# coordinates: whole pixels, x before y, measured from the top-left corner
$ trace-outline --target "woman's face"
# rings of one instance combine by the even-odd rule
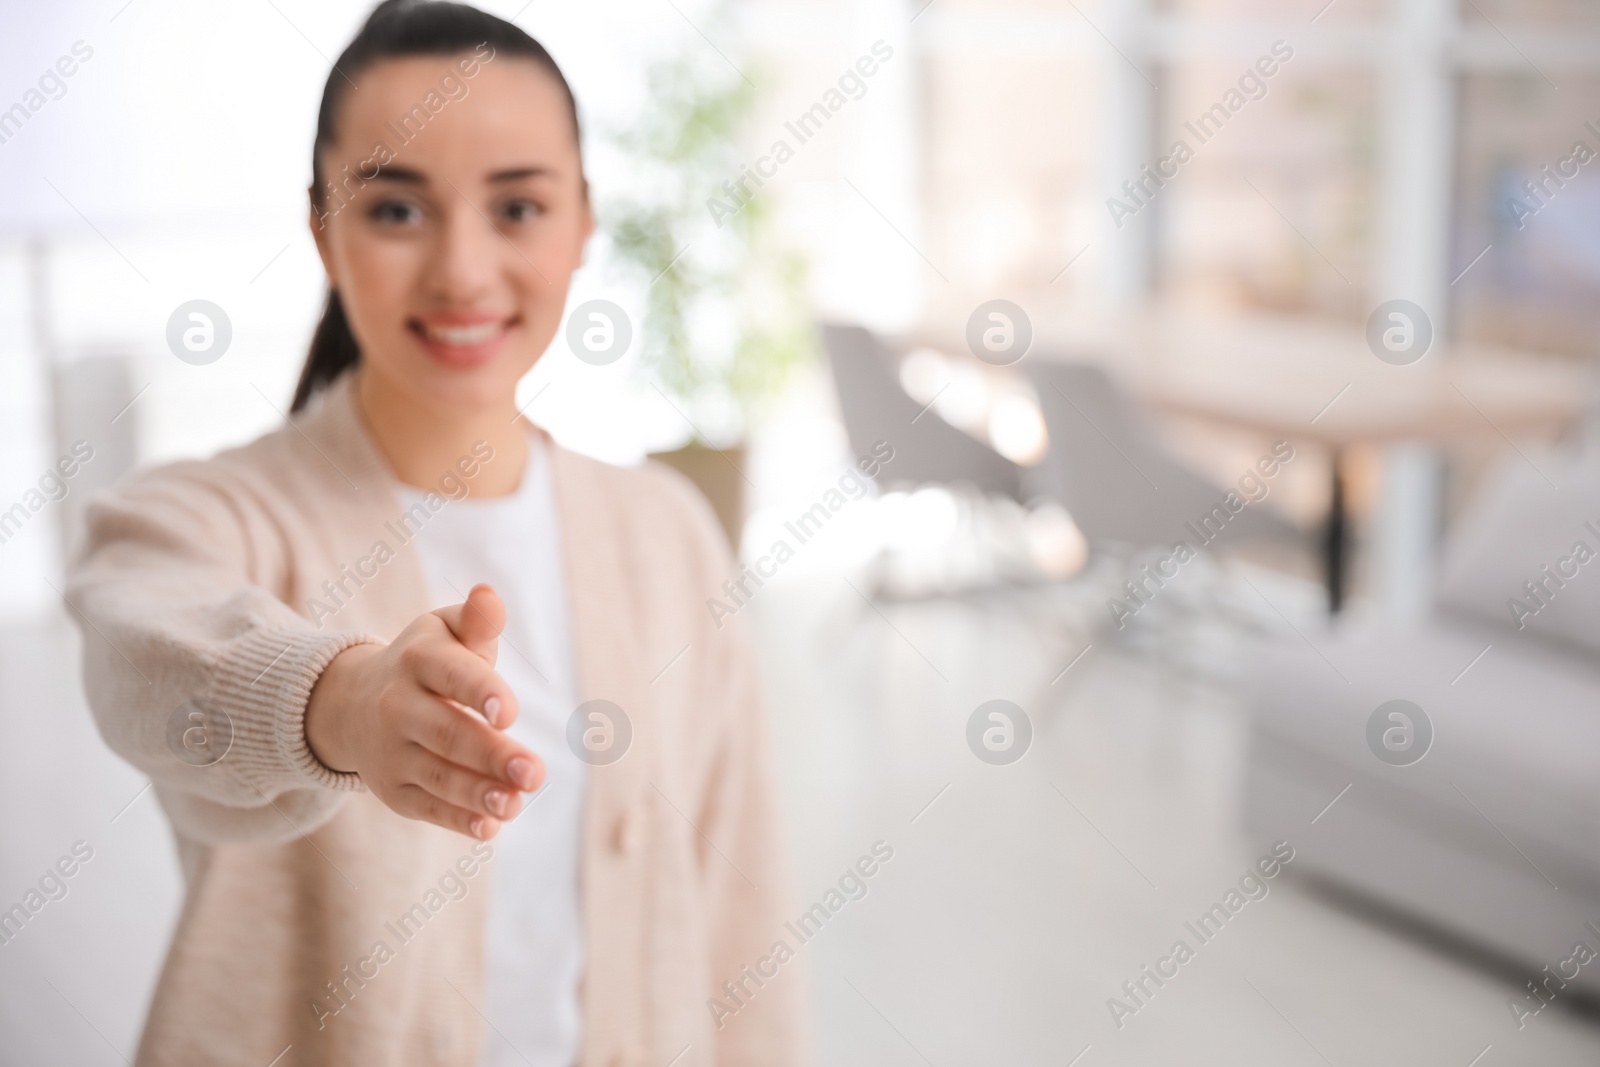
[[[511,403],[517,382],[541,356],[558,328],[569,285],[592,227],[575,135],[564,94],[552,75],[532,61],[484,55],[410,57],[380,62],[360,74],[359,89],[346,91],[335,117],[335,139],[321,157],[326,186],[310,222],[330,283],[337,291],[362,352],[363,370],[421,404],[463,411]]]

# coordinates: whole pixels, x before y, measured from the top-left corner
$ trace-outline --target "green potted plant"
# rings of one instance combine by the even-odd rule
[[[651,456],[679,469],[706,494],[736,549],[742,527],[747,479],[744,471],[749,428],[814,346],[799,257],[777,247],[769,225],[772,191],[745,186],[754,196],[728,195],[742,171],[738,137],[750,115],[756,91],[732,66],[709,66],[698,53],[696,61],[680,55],[658,63],[646,72],[650,103],[632,125],[613,136],[628,162],[633,187],[601,207],[600,223],[619,259],[646,285],[640,372],[683,419],[683,447]]]

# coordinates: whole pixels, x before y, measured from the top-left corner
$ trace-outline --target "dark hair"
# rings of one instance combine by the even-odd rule
[[[325,85],[319,109],[312,156],[311,206],[321,211],[325,203],[322,152],[334,141],[334,125],[339,106],[357,76],[383,60],[416,56],[451,55],[489,45],[494,56],[507,55],[532,60],[547,70],[562,89],[576,138],[580,128],[574,95],[555,61],[539,42],[512,23],[463,4],[433,0],[385,0],[376,7],[334,65]],[[316,327],[290,410],[298,413],[319,390],[359,363],[360,348],[350,327],[337,290],[330,289],[324,313]]]

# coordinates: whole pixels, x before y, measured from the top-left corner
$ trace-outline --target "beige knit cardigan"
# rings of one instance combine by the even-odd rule
[[[323,766],[307,747],[302,718],[311,687],[333,655],[355,643],[385,641],[431,607],[416,552],[401,545],[393,477],[364,429],[348,373],[284,428],[204,462],[179,462],[147,472],[99,496],[89,505],[86,543],[71,565],[67,598],[82,626],[87,697],[106,742],[150,777],[174,829],[188,890],[137,1053],[139,1065],[475,1065],[484,1029],[483,948],[493,846],[393,813],[350,775]],[[779,836],[769,746],[751,650],[737,625],[714,626],[705,605],[732,569],[706,504],[680,477],[660,467],[616,468],[550,446],[581,698],[613,701],[631,720],[632,745],[618,762],[590,768],[582,832],[583,1066],[789,1064],[802,1062],[804,978],[794,963],[758,986],[744,974],[784,933],[788,876]],[[197,722],[225,756],[207,767],[179,758],[183,728]],[[330,580],[343,590],[333,618],[311,608]],[[740,1009],[718,1025],[707,1001],[714,996]],[[395,555],[372,563],[378,541]],[[744,983],[734,1002],[727,981]]]

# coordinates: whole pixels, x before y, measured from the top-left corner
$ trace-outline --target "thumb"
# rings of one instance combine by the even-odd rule
[[[464,603],[440,609],[435,612],[445,623],[459,642],[492,665],[497,660],[498,638],[506,623],[506,609],[498,594],[488,584],[477,584],[471,589]]]

